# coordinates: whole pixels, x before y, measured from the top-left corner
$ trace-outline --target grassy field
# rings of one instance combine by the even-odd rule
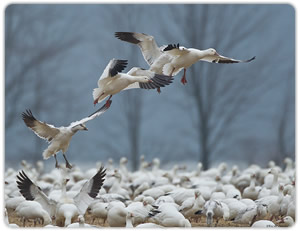
[[[86,213],[85,218],[86,223],[100,227],[109,227],[109,226],[106,221],[103,225],[103,220],[101,219],[95,219],[93,223],[93,219],[88,213],[87,215]],[[249,227],[249,225],[243,224],[236,224],[230,221],[225,221],[222,219],[220,219],[218,223],[218,227]],[[23,227],[22,221],[21,220],[16,214],[14,211],[8,211],[8,215],[9,221],[10,223],[14,223],[20,226],[21,227]],[[202,218],[197,220],[199,221],[191,221],[192,227],[207,227],[206,222],[206,218],[203,216],[200,217]],[[26,221],[25,227],[34,227],[34,222],[30,220],[31,221]],[[42,227],[43,225],[38,223],[37,222],[36,227]],[[214,219],[214,223],[215,225],[215,221]],[[273,222],[275,222],[274,219]]]

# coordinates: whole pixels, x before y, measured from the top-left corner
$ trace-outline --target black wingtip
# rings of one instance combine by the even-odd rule
[[[176,44],[170,44],[162,50],[164,51],[168,51],[174,49],[178,48],[177,49],[179,48],[179,42],[176,46]]]
[[[30,109],[26,109],[26,111],[22,113],[22,118],[26,125],[26,126],[31,127],[33,126],[33,123],[36,119],[33,115]]]
[[[256,56],[255,56],[250,59],[245,62],[250,62],[254,60],[255,58],[256,60]]]
[[[93,183],[89,193],[88,193],[90,197],[94,198],[98,195],[99,191],[101,188],[103,184],[105,179],[104,179],[106,175],[106,170],[102,165],[99,170],[95,175],[93,178]]]
[[[138,44],[140,41],[134,37],[134,33],[132,32],[115,32],[115,37],[123,41],[130,42],[128,43]]]
[[[109,72],[110,72],[110,75],[113,76],[117,75],[117,73],[119,73],[123,71],[127,66],[128,62],[128,60],[124,60],[114,59],[113,64],[112,62],[112,67]]]

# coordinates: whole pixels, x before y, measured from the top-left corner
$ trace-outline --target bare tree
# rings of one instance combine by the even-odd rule
[[[35,98],[34,107],[38,110],[41,106],[41,101],[44,95],[48,78],[56,72],[50,72],[46,75],[41,76],[44,66],[51,66],[55,61],[54,67],[50,71],[57,71],[59,63],[57,58],[76,45],[81,38],[77,35],[69,36],[67,32],[73,25],[66,22],[62,25],[66,27],[59,28],[56,24],[49,23],[49,21],[55,21],[59,15],[63,13],[54,7],[52,13],[46,12],[50,10],[42,5],[31,7],[23,5],[11,5],[6,9],[5,34],[5,46],[6,50],[5,71],[5,94],[6,100],[14,103],[14,105],[6,109],[6,128],[12,126],[16,118],[19,118],[17,111],[18,106],[22,104],[22,95],[27,91],[33,87],[33,93],[36,94]],[[66,33],[65,39],[61,39],[61,35]],[[52,92],[56,90],[53,86]]]
[[[203,164],[203,168],[207,169],[210,165],[214,153],[228,129],[241,113],[251,108],[251,104],[256,102],[257,98],[252,96],[266,93],[266,89],[270,87],[270,77],[265,77],[263,82],[269,84],[257,84],[262,81],[259,78],[266,69],[260,65],[261,71],[258,75],[257,71],[250,70],[246,65],[242,65],[248,73],[238,74],[227,74],[228,68],[219,64],[197,63],[187,70],[188,83],[185,88],[187,96],[194,101],[193,105],[196,114],[194,124],[199,146],[199,159]],[[186,20],[183,25],[179,23],[178,24],[182,29],[182,35],[188,43],[188,47],[194,47],[199,49],[207,48],[213,46],[220,52],[229,55],[229,51],[233,52],[236,48],[232,45],[237,44],[241,41],[253,31],[261,29],[263,24],[270,19],[256,7],[251,7],[246,11],[239,12],[239,6],[225,5],[220,5],[216,6],[208,5],[186,5]],[[231,14],[237,14],[240,18],[236,21],[229,22],[222,19]],[[252,13],[257,16],[250,22],[247,20]],[[194,24],[197,22],[197,29],[191,29],[189,25]],[[251,50],[247,53],[251,56]],[[259,54],[262,59],[263,54]]]

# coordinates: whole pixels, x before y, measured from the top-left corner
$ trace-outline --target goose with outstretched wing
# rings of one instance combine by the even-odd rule
[[[85,182],[82,187],[80,191],[72,198],[68,198],[66,192],[66,186],[67,180],[64,181],[62,193],[60,200],[56,201],[49,199],[47,195],[41,190],[41,188],[34,183],[32,181],[26,174],[24,171],[20,171],[17,177],[16,182],[20,192],[26,200],[36,201],[40,203],[44,209],[48,212],[51,217],[56,217],[57,220],[61,215],[64,220],[64,225],[66,226],[70,223],[71,219],[70,214],[84,215],[89,205],[91,204],[98,194],[103,184],[106,173],[106,169],[102,166],[93,177]]]
[[[94,105],[102,101],[109,96],[108,101],[110,100],[112,96],[120,92],[120,91],[134,88],[151,89],[156,89],[164,86],[169,84],[173,81],[169,76],[159,75],[149,70],[144,70],[140,68],[136,67],[132,68],[129,72],[125,73],[120,72],[125,69],[127,65],[127,60],[121,60],[113,59],[109,61],[109,62],[98,81],[98,87],[93,90]]]
[[[99,109],[89,116],[75,122],[72,122],[69,126],[65,127],[64,126],[60,127],[56,127],[52,125],[40,121],[35,118],[30,110],[26,110],[26,112],[22,113],[22,117],[27,127],[28,127],[39,137],[46,140],[51,144],[43,152],[43,158],[47,159],[53,155],[56,162],[55,166],[58,167],[58,163],[56,155],[61,150],[66,163],[66,168],[72,168],[72,166],[67,159],[65,154],[69,146],[72,137],[77,131],[82,130],[86,131],[88,130],[85,123],[101,115],[110,107],[111,101],[109,101]]]

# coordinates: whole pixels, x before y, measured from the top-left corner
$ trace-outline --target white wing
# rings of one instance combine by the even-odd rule
[[[98,86],[100,86],[99,84],[100,80],[102,80],[106,78],[115,76],[118,73],[122,71],[126,68],[127,64],[127,60],[120,60],[112,59],[107,65],[103,72],[98,81]]]
[[[92,203],[94,199],[97,195],[103,184],[106,170],[102,167],[101,167],[95,176],[85,183],[82,188],[80,192],[74,197],[74,201],[78,209],[80,215],[81,214],[85,214],[86,210],[90,204],[91,203]]]
[[[43,209],[47,211],[51,217],[55,215],[56,209],[56,203],[55,201],[50,199],[43,193],[41,189],[32,182],[25,173],[24,171],[20,171],[18,175],[17,176],[17,180],[16,182],[20,191],[20,192],[26,200],[33,200],[38,202],[42,205]]]
[[[49,143],[60,131],[60,130],[52,125],[40,121],[35,118],[32,113],[31,110],[25,110],[27,111],[22,113],[22,117],[27,127],[29,127],[35,134],[41,138],[47,140]]]
[[[144,58],[149,65],[150,67],[153,63],[162,53],[160,49],[157,45],[154,39],[154,37],[143,33],[127,32],[116,32],[115,35],[120,40],[135,44],[137,44],[140,48]]]
[[[112,102],[110,99],[107,103],[106,103],[99,109],[87,117],[84,118],[78,121],[72,122],[69,126],[69,127],[73,127],[80,124],[83,124],[99,116],[105,112],[107,111],[110,106]]]

